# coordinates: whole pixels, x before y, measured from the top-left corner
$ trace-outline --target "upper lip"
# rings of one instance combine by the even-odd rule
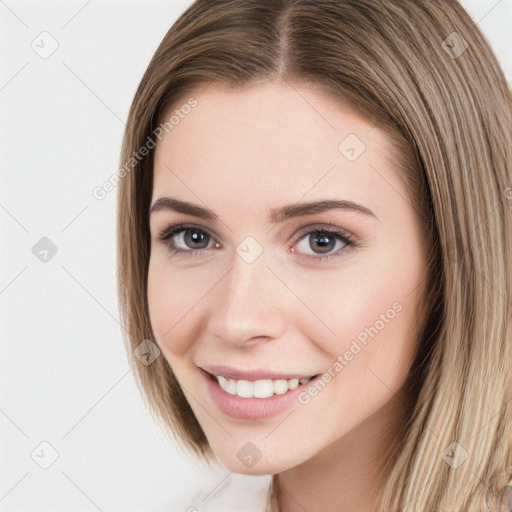
[[[315,376],[317,373],[297,373],[275,372],[267,370],[248,370],[244,371],[223,365],[208,365],[199,367],[203,370],[215,376],[221,376],[238,380],[244,379],[245,380],[251,380],[272,379],[270,380],[301,378]]]

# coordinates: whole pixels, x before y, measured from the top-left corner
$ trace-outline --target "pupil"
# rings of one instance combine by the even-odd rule
[[[333,247],[333,242],[335,243],[333,239],[334,238],[329,235],[316,233],[313,239],[316,244],[320,245],[320,252],[329,252]],[[311,248],[314,249],[311,245],[310,243]]]

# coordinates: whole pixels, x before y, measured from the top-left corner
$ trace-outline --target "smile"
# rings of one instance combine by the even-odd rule
[[[218,382],[221,388],[229,394],[236,395],[242,398],[268,398],[274,395],[280,395],[295,389],[300,385],[304,384],[311,380],[314,376],[299,379],[295,378],[289,379],[277,379],[275,380],[267,379],[252,381],[242,379],[238,380],[214,375]]]
[[[315,382],[319,378],[320,374],[310,377],[296,377],[271,379],[267,378],[255,380],[240,379],[213,374],[199,367],[199,373],[205,385],[205,391],[212,403],[225,414],[233,418],[249,420],[256,420],[268,418],[284,412],[297,402],[299,394]]]

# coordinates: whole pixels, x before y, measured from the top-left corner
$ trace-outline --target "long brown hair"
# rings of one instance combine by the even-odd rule
[[[166,360],[161,356],[148,366],[132,355],[144,339],[154,340],[148,314],[147,275],[150,252],[149,215],[153,176],[153,154],[134,160],[127,172],[126,164],[158,131],[170,109],[191,97],[193,91],[213,82],[237,89],[277,79],[293,86],[302,82],[318,86],[335,101],[348,106],[386,132],[393,144],[396,168],[405,181],[423,223],[429,264],[429,286],[424,301],[426,314],[419,333],[419,348],[405,386],[408,392],[407,414],[401,431],[381,462],[380,508],[383,512],[491,511],[500,488],[512,477],[512,113],[511,90],[487,41],[465,10],[454,0],[196,0],[171,27],[152,58],[135,95],[128,118],[121,155],[124,170],[118,191],[118,288],[121,318],[126,331],[126,348],[140,388],[156,418],[192,452],[209,461],[213,455],[206,438]]]

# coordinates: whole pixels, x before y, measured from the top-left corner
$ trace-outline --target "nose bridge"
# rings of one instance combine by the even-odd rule
[[[285,321],[279,300],[280,292],[274,288],[279,284],[276,278],[268,268],[266,259],[262,253],[254,260],[245,257],[243,251],[240,256],[239,247],[233,257],[231,269],[225,277],[216,296],[209,322],[209,328],[210,332],[227,342],[238,344],[244,344],[257,337],[279,337]]]

